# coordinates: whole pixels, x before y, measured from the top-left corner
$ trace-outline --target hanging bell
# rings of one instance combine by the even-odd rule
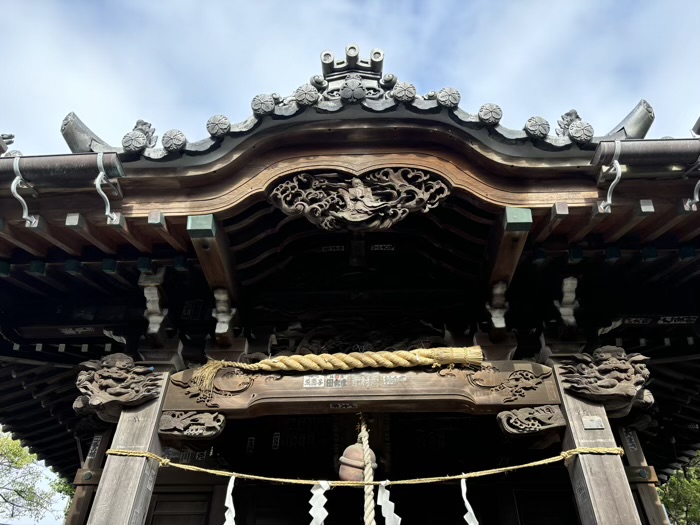
[[[364,457],[363,448],[360,443],[356,443],[346,448],[339,460],[341,464],[339,471],[339,476],[342,481],[364,481]],[[377,466],[375,453],[370,450],[370,454],[372,469],[376,470]]]

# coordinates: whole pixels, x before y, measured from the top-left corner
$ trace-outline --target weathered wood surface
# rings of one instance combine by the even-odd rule
[[[646,482],[633,483],[633,487],[637,492],[642,508],[649,525],[671,525],[664,510],[655,485],[649,477]],[[619,427],[618,432],[621,443],[625,451],[625,455],[628,465],[629,463],[628,471],[636,467],[642,467],[641,469],[637,468],[644,475],[649,475],[646,469],[648,465],[638,437],[636,431],[625,427]]]
[[[512,361],[484,362],[480,371],[456,368],[452,370],[409,369],[376,371],[355,371],[336,373],[276,374],[244,373],[232,368],[223,369],[215,376],[213,393],[201,392],[189,382],[194,370],[183,371],[173,376],[166,395],[164,410],[191,411],[216,411],[231,417],[251,417],[280,414],[353,413],[359,411],[380,411],[384,412],[449,411],[473,413],[498,413],[506,407],[518,407],[560,403],[550,368],[536,363]]]
[[[150,500],[158,469],[158,463],[153,460],[141,457],[129,457],[109,456],[105,465],[87,525],[144,525]],[[126,408],[122,411],[112,444],[110,448],[152,452],[158,454],[162,452],[157,432],[168,375],[163,373],[161,385],[161,394],[158,398],[133,408]]]
[[[582,525],[642,525],[635,505],[621,458],[614,455],[578,455],[567,465]],[[562,401],[562,407],[567,423],[567,429],[564,441],[564,450],[579,447],[615,447],[616,443],[604,407],[599,403],[575,397],[566,391],[562,386],[560,365],[555,365],[554,370]]]

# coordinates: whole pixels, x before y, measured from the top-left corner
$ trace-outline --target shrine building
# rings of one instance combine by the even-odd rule
[[[174,128],[159,135],[151,123],[141,120],[114,146],[97,137],[105,123],[84,123],[71,112],[59,128],[71,154],[23,156],[3,134],[0,148],[0,425],[77,488],[66,525],[393,525],[653,525],[669,523],[655,489],[700,450],[700,349],[697,330],[700,277],[700,138],[644,139],[654,120],[653,107],[643,99],[608,132],[571,108],[555,123],[534,115],[515,130],[500,125],[505,110],[490,101],[477,108],[461,108],[458,88],[438,86],[423,95],[409,80],[384,71],[384,53],[376,48],[366,56],[353,44],[340,56],[324,50],[319,73],[301,72],[296,92],[255,96],[250,118],[237,124],[224,115],[203,116],[200,136],[188,137]]]

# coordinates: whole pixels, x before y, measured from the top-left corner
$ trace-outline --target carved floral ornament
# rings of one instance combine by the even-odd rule
[[[115,353],[98,360],[84,361],[80,365],[83,370],[79,374],[75,384],[82,395],[75,400],[73,407],[77,413],[96,413],[99,418],[108,422],[117,422],[123,406],[134,406],[158,397],[160,391],[161,375],[153,372],[152,368],[137,366],[132,358],[122,353]]]
[[[334,173],[322,174],[301,173],[276,185],[268,195],[272,203],[288,215],[302,215],[320,228],[330,231],[371,231],[386,230],[413,212],[426,212],[435,207],[450,193],[448,187],[434,175],[420,170],[409,168],[386,168],[357,176]]]
[[[159,423],[159,434],[177,437],[206,439],[216,437],[223,431],[225,424],[225,416],[216,412],[176,411],[164,411],[161,416]]]
[[[595,350],[592,354],[577,354],[566,360],[560,361],[560,376],[566,390],[580,397],[603,403],[610,417],[622,417],[628,414],[633,406],[648,408],[654,401],[650,392],[645,387],[651,374],[644,363],[648,358],[640,354],[627,354],[621,347],[605,346]]]

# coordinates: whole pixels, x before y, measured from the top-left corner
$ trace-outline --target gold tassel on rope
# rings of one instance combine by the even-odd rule
[[[191,381],[201,390],[211,390],[215,376],[222,368],[234,368],[245,371],[266,372],[315,372],[372,368],[406,368],[422,366],[465,365],[480,366],[484,355],[478,345],[470,347],[450,347],[426,349],[389,351],[299,355],[283,356],[266,359],[256,363],[246,363],[212,360],[195,371]]]

